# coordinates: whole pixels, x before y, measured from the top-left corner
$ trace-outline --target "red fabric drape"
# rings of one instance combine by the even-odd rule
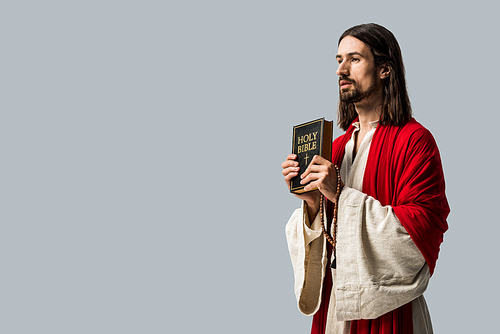
[[[391,205],[397,217],[408,232],[426,260],[432,274],[435,267],[443,234],[448,228],[446,218],[450,211],[445,195],[445,183],[438,148],[430,132],[413,119],[408,123],[401,127],[379,125],[373,137],[363,180],[363,192],[380,201],[382,205]],[[351,321],[351,334],[413,334],[412,307],[411,302],[376,319],[362,320]],[[313,318],[311,334],[324,334],[332,285],[331,272],[327,270],[323,284],[322,302],[320,308]],[[332,162],[340,167],[345,153],[345,146],[354,131],[354,127],[350,127],[345,134],[335,140],[332,147]],[[332,216],[327,214],[330,223]]]
[[[413,119],[403,127],[385,126],[379,126],[375,132],[372,142],[365,171],[362,191],[380,201],[382,205],[391,205],[395,214],[423,255],[430,269],[431,276],[435,267],[444,232],[448,229],[446,219],[450,211],[445,194],[445,184],[439,151],[431,133]]]
[[[399,333],[404,334],[409,334],[413,333],[412,303],[411,302],[397,309],[387,313],[376,319],[352,321],[350,333],[361,334]]]
[[[311,334],[324,334],[326,329],[327,315],[328,311],[328,307],[330,299],[332,284],[333,284],[331,275],[330,270],[327,270],[324,278],[323,283],[322,299],[320,307],[313,317],[311,332]],[[328,242],[327,247],[328,253],[328,257],[327,268],[330,268],[331,264],[330,259],[332,250],[332,246]]]

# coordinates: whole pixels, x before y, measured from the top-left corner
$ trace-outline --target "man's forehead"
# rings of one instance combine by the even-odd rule
[[[338,48],[337,57],[344,57],[348,55],[352,55],[355,54],[366,57],[370,54],[370,50],[368,46],[363,42],[356,38],[351,36],[346,36],[340,41]]]

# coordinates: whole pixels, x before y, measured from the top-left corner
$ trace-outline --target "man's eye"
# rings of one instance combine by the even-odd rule
[[[353,58],[352,57],[351,62],[356,62],[360,60],[357,58]]]

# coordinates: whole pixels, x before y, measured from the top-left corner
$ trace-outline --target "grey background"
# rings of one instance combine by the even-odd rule
[[[396,34],[402,48],[415,117],[433,132],[441,151],[452,212],[437,268],[426,294],[436,333],[469,333],[487,331],[493,326],[499,297],[496,241],[499,231],[496,211],[499,183],[497,171],[499,51],[497,9],[488,2],[420,2],[246,1],[3,1],[0,6],[1,56],[1,100],[0,333],[308,333],[311,319],[299,314],[293,293],[293,279],[283,228],[299,201],[287,193],[279,166],[291,149],[291,126],[319,117],[334,119],[338,94],[335,57],[337,39],[344,30],[358,23],[378,22]]]

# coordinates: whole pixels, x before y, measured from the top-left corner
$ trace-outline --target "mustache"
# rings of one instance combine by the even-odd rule
[[[350,79],[345,76],[340,76],[339,79],[339,84],[340,86],[340,82],[343,81],[344,81],[354,84],[355,82],[354,80]]]

